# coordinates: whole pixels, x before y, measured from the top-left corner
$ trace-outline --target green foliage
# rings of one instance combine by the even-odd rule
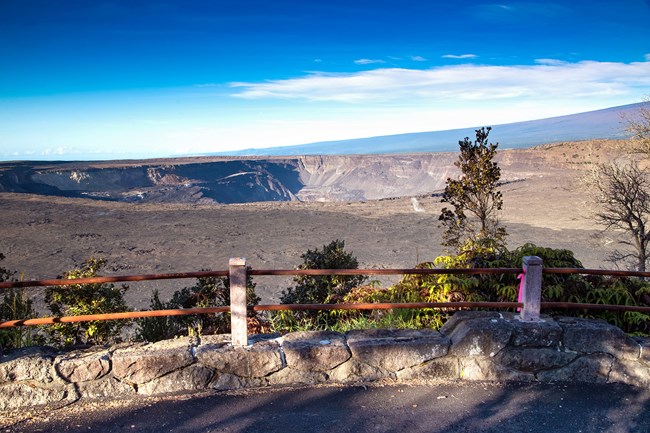
[[[157,341],[170,338],[179,335],[204,335],[226,333],[230,332],[230,313],[217,313],[213,314],[188,315],[153,318],[145,318],[138,320],[137,336],[146,341]],[[230,306],[230,282],[228,277],[219,278],[215,277],[203,277],[197,279],[193,286],[183,288],[175,292],[169,302],[165,303],[160,301],[158,292],[154,290],[150,305],[152,310],[200,308]],[[246,293],[247,305],[257,305],[261,299],[255,293],[255,285],[250,274],[247,274]],[[256,316],[254,311],[248,311],[250,317]]]
[[[296,285],[283,291],[280,299],[282,304],[313,304],[336,303],[342,301],[352,289],[363,284],[368,278],[359,274],[351,276],[298,276],[293,279]],[[304,261],[296,269],[358,269],[358,262],[355,256],[345,250],[345,242],[341,240],[335,240],[319,249],[309,250],[300,256]],[[336,322],[335,314],[325,311],[302,311],[298,312],[286,312],[274,315],[272,323],[276,327],[290,328],[302,324],[311,323],[313,327],[318,323],[329,325]]]
[[[137,319],[136,339],[144,341],[153,342],[172,338],[180,334],[180,330],[172,316],[162,316],[158,317],[150,317]],[[150,304],[150,310],[165,310],[170,309],[169,303],[165,303],[160,300],[158,289],[153,289]]]
[[[357,274],[356,276],[298,276],[293,279],[297,286],[284,290],[281,297],[282,304],[323,303],[330,303],[345,296],[351,289],[360,285],[368,278]],[[341,240],[336,240],[323,246],[322,250],[316,249],[308,251],[300,256],[304,262],[296,268],[298,269],[358,269],[358,262],[355,256],[345,251],[345,242]]]
[[[364,286],[353,289],[343,299],[344,303],[399,302],[452,302],[463,301],[516,302],[520,283],[515,274],[470,275],[437,274],[433,275],[405,275],[399,283],[387,288]],[[593,276],[552,274],[544,273],[542,283],[542,300],[549,302],[566,302],[650,306],[650,284],[642,279]],[[441,256],[430,262],[419,264],[417,268],[461,268],[470,267],[493,268],[521,268],[524,256],[537,256],[543,259],[545,267],[564,268],[584,268],[570,250],[539,247],[532,244],[526,244],[512,251],[483,249],[481,253]],[[337,324],[329,326],[340,329],[357,329],[357,326],[372,327],[428,327],[439,328],[454,311],[444,309],[421,309],[411,310],[341,311],[335,313],[340,320]],[[553,310],[544,310],[544,314],[598,318],[604,319],[631,334],[648,334],[650,330],[650,316],[644,313],[586,310],[557,309]]]
[[[494,160],[498,144],[488,143],[488,137],[491,127],[476,130],[476,139],[473,143],[467,136],[463,141],[459,141],[460,151],[459,159],[453,164],[461,170],[461,175],[459,179],[447,179],[446,187],[441,201],[450,204],[454,209],[443,207],[439,220],[445,228],[442,244],[452,248],[458,253],[466,249],[468,239],[472,246],[492,248],[498,248],[504,244],[507,234],[505,228],[499,226],[498,213],[502,208],[503,203],[502,194],[498,189],[501,185],[500,178],[500,168]]]
[[[567,275],[544,273],[542,280],[542,302],[560,302],[650,306],[650,284],[642,279],[634,278],[609,277],[571,274]],[[523,256],[537,256],[542,258],[545,267],[554,268],[583,268],[582,264],[570,250],[539,247],[529,243],[511,251],[504,251],[492,256],[475,257],[472,262],[472,267],[499,268],[522,268]],[[604,319],[630,333],[644,334],[650,332],[650,316],[642,313],[588,310],[562,309],[551,310],[545,309],[544,314],[599,318]],[[501,274],[497,275],[464,276],[478,280],[479,296],[486,301],[517,301],[519,282],[514,275]]]
[[[0,322],[15,320],[23,320],[36,317],[36,313],[33,307],[31,299],[27,297],[23,289],[3,289],[2,303],[0,303]],[[4,349],[13,349],[41,343],[42,339],[35,331],[33,327],[17,327],[0,329],[0,347]],[[0,282],[16,280],[12,276],[16,273],[0,267]],[[0,253],[0,261],[4,260],[5,256]]]
[[[113,313],[130,311],[125,302],[124,295],[128,288],[127,284],[117,287],[112,284],[79,284],[68,286],[58,286],[46,288],[45,300],[50,311],[57,317]],[[121,329],[129,323],[124,320],[111,320],[107,321],[95,321],[71,323],[59,323],[48,326],[47,331],[52,343],[61,345],[84,344],[109,344],[119,341]],[[104,259],[89,258],[80,267],[65,273],[62,278],[70,279],[89,278],[97,276],[106,263]]]

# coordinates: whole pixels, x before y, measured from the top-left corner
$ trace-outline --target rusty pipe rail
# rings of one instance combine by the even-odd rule
[[[513,308],[522,307],[523,303],[513,302],[421,302],[419,303],[368,303],[346,304],[270,304],[250,306],[247,308],[254,311],[293,311],[316,310],[375,310],[423,308],[440,309],[485,308]],[[151,310],[131,312],[59,317],[53,317],[17,320],[0,322],[0,328],[19,326],[26,326],[47,325],[59,323],[72,323],[76,322],[133,319],[152,317],[172,316],[221,313],[230,312],[230,306],[214,307],[180,309],[162,310]]]
[[[348,304],[268,304],[249,306],[250,311],[294,311],[317,310],[376,310],[399,309],[447,309],[452,310],[466,308],[522,308],[524,303],[516,302],[421,302],[417,303],[370,303]],[[170,316],[223,313],[231,311],[229,306],[213,307],[164,310],[151,310],[131,312],[75,316],[39,318],[0,322],[0,328],[5,328],[19,326],[26,326],[49,325],[59,323],[69,323],[89,321],[118,320]],[[650,314],[650,307],[630,306],[606,304],[595,304],[556,302],[541,302],[541,309],[581,309],[623,311],[636,311]]]
[[[230,312],[230,306],[214,307],[164,310],[152,310],[132,312],[113,313],[73,316],[40,318],[15,320],[0,322],[0,328],[5,328],[17,326],[25,326],[48,325],[60,323],[69,323],[91,321],[98,321],[128,319],[133,319],[149,317],[174,316],[197,314],[204,314]]]
[[[62,278],[11,282],[0,282],[0,289],[33,287],[60,286],[65,286],[85,284],[97,284],[121,282],[133,282],[172,279],[199,278],[206,277],[224,277],[228,276],[228,271],[204,271],[200,272],[171,273],[155,274],[135,275],[117,276],[95,277],[71,279]]]
[[[300,276],[365,275],[395,275],[488,274],[522,274],[521,268],[467,268],[439,269],[301,269],[279,270],[247,270],[248,275],[259,276]],[[248,306],[252,311],[341,310],[371,310],[409,308],[453,309],[468,308],[521,308],[525,304],[520,302],[422,302],[418,303],[374,303],[352,304],[293,304]],[[221,313],[232,311],[230,306],[220,307],[143,311],[60,317],[38,318],[0,322],[0,329],[15,326],[25,326],[92,321],[130,319],[152,317]],[[65,279],[61,278],[53,279],[0,283],[0,289],[29,287],[66,286],[85,284],[96,284],[122,282],[211,277],[225,277],[230,275],[230,271],[204,271],[196,272],[173,273]],[[601,310],[650,312],[650,307],[597,304],[583,304],[560,302],[542,302],[540,307],[546,309],[552,308],[563,309],[590,309]],[[650,272],[626,271],[614,271],[578,268],[543,268],[541,272],[549,274],[581,274],[590,275],[650,277]]]
[[[473,275],[482,274],[486,275],[493,274],[519,274],[523,271],[518,268],[463,268],[441,269],[433,269],[296,269],[274,270],[247,270],[248,274],[254,276],[306,276],[355,275],[459,275],[464,274]],[[61,278],[11,282],[0,282],[0,289],[55,286],[65,286],[83,284],[99,284],[106,283],[147,281],[173,279],[199,278],[206,277],[225,277],[229,275],[228,271],[204,271],[198,272],[169,273],[99,277],[72,279]],[[590,269],[580,268],[543,268],[543,273],[552,274],[571,274],[650,278],[650,272]]]
[[[516,274],[521,273],[521,269],[515,268],[467,268],[439,269],[434,269],[297,269],[275,270],[247,270],[247,274],[254,276],[314,276],[347,275],[424,275],[449,274]],[[229,271],[204,271],[197,272],[171,273],[98,277],[71,279],[62,278],[11,282],[0,282],[0,289],[32,287],[63,286],[86,284],[93,284],[146,281],[170,279],[178,279],[212,277],[225,277],[229,276]]]

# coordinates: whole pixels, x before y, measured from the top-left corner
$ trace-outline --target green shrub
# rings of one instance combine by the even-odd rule
[[[3,289],[2,300],[0,304],[0,322],[15,320],[23,320],[37,317],[33,307],[31,299],[26,296],[24,289]],[[16,327],[0,329],[0,348],[12,350],[13,349],[42,343],[42,338],[34,328],[30,326],[24,327],[18,326]],[[7,281],[16,281],[13,277],[15,273],[4,268],[0,267],[0,282]],[[0,253],[0,261],[4,260],[5,256]]]
[[[328,304],[341,302],[352,289],[363,284],[368,278],[362,275],[342,276],[330,275],[332,276],[296,276],[293,280],[296,285],[283,291],[280,299],[282,304]],[[304,261],[296,269],[358,269],[358,262],[355,256],[345,250],[345,242],[341,240],[335,240],[319,249],[309,250],[300,256]],[[297,326],[303,326],[316,328],[320,326],[329,326],[336,322],[336,315],[328,311],[298,311],[294,312],[279,312],[274,315],[273,322],[275,329],[293,329]]]
[[[516,302],[518,296],[519,282],[515,274],[497,274],[467,275],[437,274],[433,275],[405,275],[400,282],[389,288],[361,287],[351,290],[342,301],[347,303],[388,302],[452,302],[463,301]],[[650,284],[642,279],[632,278],[553,274],[544,273],[542,283],[542,301],[650,306]],[[539,247],[532,244],[526,244],[512,251],[486,249],[477,254],[477,248],[471,248],[472,254],[441,256],[430,262],[419,264],[417,268],[522,268],[523,256],[539,256],[543,261],[545,267],[564,268],[583,268],[582,264],[570,250]],[[408,310],[404,309],[369,312],[341,311],[336,313],[342,322],[372,323],[396,327],[440,327],[455,310],[435,309]],[[601,318],[631,334],[650,334],[650,316],[644,313],[569,309],[542,310],[544,314]],[[351,325],[342,324],[336,325],[344,328]]]
[[[143,341],[154,342],[166,339],[170,339],[181,333],[182,329],[173,319],[173,316],[162,316],[158,317],[150,317],[137,319],[136,339]],[[152,297],[150,303],[150,310],[164,310],[171,309],[170,305],[161,301],[159,297],[159,292],[156,288],[152,293]]]
[[[122,312],[130,311],[125,302],[124,295],[128,288],[127,284],[117,287],[112,284],[78,284],[74,285],[49,287],[46,289],[45,300],[50,310],[56,317],[85,315]],[[108,320],[71,323],[59,323],[48,326],[47,331],[51,342],[57,345],[88,344],[108,344],[120,341],[120,333],[123,327],[127,325],[129,321],[121,320]],[[88,278],[95,277],[107,262],[103,259],[90,258],[78,268],[65,273],[62,278],[71,279]]]

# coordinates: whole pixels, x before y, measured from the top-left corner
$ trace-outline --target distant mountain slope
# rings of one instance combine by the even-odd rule
[[[499,125],[481,125],[494,127],[490,137],[492,142],[498,142],[501,148],[524,148],[547,143],[596,139],[619,139],[625,137],[622,115],[632,116],[642,103],[638,103],[589,112],[543,119]],[[263,156],[373,154],[431,152],[440,152],[457,151],[458,141],[466,137],[474,137],[476,127],[452,130],[414,133],[315,143],[301,145],[276,147],[261,149],[249,149],[227,154],[242,156]]]

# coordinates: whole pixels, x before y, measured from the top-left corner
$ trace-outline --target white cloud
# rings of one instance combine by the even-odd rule
[[[364,58],[362,59],[358,59],[354,61],[354,63],[359,65],[378,64],[382,64],[386,62],[384,60],[376,59],[368,59]]]
[[[411,56],[411,60],[415,61],[420,62],[426,61],[427,59],[421,56]]]
[[[650,62],[650,53],[648,53],[644,55],[645,59],[645,60]]]
[[[425,70],[390,68],[384,68],[354,73],[312,73],[300,78],[253,83],[230,83],[231,87],[240,90],[233,96],[249,99],[269,98],[356,103],[375,102],[441,103],[445,101],[510,100],[545,100],[558,102],[574,98],[617,97],[642,94],[650,92],[650,62],[622,63],[587,61],[576,63],[559,63],[554,61],[533,65],[495,66],[466,64],[462,65],[438,67]]]
[[[457,59],[473,59],[479,57],[475,54],[465,54],[457,55],[451,54],[448,54],[441,56],[442,58]]]

